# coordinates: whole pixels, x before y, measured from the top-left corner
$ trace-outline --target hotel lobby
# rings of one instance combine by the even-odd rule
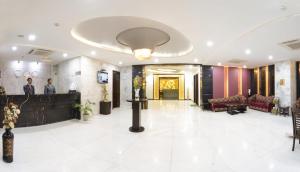
[[[0,132],[2,136],[0,143],[0,172],[136,172],[140,171],[149,172],[254,172],[298,172],[300,168],[300,3],[296,0],[274,0],[258,1],[221,0],[151,1],[125,0],[121,1],[109,0],[98,1],[94,0],[70,1],[46,0],[42,1],[32,0],[2,0],[0,4],[0,81]]]

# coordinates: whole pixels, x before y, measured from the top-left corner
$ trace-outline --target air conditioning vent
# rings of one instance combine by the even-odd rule
[[[46,57],[50,56],[53,52],[54,51],[43,49],[34,49],[30,50],[28,54],[31,55],[39,56]]]
[[[286,41],[279,44],[282,46],[287,48],[291,50],[299,50],[300,48],[300,39],[296,39],[294,40]]]
[[[245,63],[246,61],[245,60],[237,59],[232,59],[228,61],[228,63],[239,64]]]

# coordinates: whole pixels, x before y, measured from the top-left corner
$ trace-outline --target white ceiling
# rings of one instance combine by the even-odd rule
[[[278,45],[278,43],[294,39],[300,38],[300,14],[300,0],[199,0],[187,0],[183,1],[171,0],[153,0],[149,1],[133,0],[28,0],[0,0],[0,58],[10,59],[19,57],[11,51],[10,46],[15,45],[29,45],[35,47],[42,47],[60,52],[67,52],[76,56],[82,55],[89,57],[92,50],[96,51],[95,57],[116,65],[121,61],[126,65],[148,63],[154,63],[154,60],[145,62],[136,60],[133,56],[121,53],[112,52],[84,44],[78,41],[71,36],[71,30],[83,21],[98,17],[117,16],[134,16],[153,20],[164,24],[175,29],[186,37],[195,48],[192,52],[184,56],[172,58],[159,58],[159,63],[194,63],[194,59],[198,58],[198,63],[216,65],[219,61],[223,64],[230,65],[228,61],[233,59],[245,61],[241,66],[245,64],[250,67],[273,63],[282,60],[300,58],[300,50],[293,51]],[[30,43],[26,38],[29,33],[34,33],[37,37],[36,41]],[[215,44],[212,48],[208,48],[205,43],[211,39]],[[252,50],[251,55],[245,55],[244,51],[248,48]],[[58,54],[53,63],[57,63],[61,60]],[[275,58],[271,61],[268,59],[269,54]],[[54,26],[56,22],[60,24],[59,28]],[[22,34],[25,38],[20,38],[16,36]],[[284,4],[286,10],[281,10]]]

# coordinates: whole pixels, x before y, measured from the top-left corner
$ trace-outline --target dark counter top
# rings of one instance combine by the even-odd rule
[[[2,122],[4,115],[3,110],[5,105],[7,101],[18,105],[19,107],[25,100],[26,102],[22,105],[21,113],[17,122],[16,127],[22,127],[35,126],[53,123],[73,119],[80,119],[80,112],[72,107],[75,105],[73,104],[80,103],[80,93],[73,94],[66,94],[44,95],[34,95],[28,97],[24,95],[14,95],[0,96],[0,127],[2,127]]]

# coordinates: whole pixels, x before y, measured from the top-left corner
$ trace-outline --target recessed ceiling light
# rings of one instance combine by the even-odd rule
[[[223,64],[219,62],[217,65],[220,66]]]
[[[35,41],[36,39],[36,35],[32,34],[31,34],[28,36],[28,40],[31,41]]]
[[[250,55],[251,54],[251,50],[250,49],[246,49],[245,52],[246,55]]]
[[[12,51],[15,51],[19,48],[17,46],[13,46],[11,47]]]
[[[95,51],[91,51],[91,55],[94,55],[92,56],[96,55],[96,52]]]
[[[120,60],[118,64],[121,65],[124,63],[121,61]]]
[[[158,63],[159,61],[159,59],[157,58],[153,60],[155,61],[153,62]]]
[[[206,45],[209,47],[212,47],[214,44],[214,42],[212,41],[207,41]]]
[[[271,55],[267,58],[270,60],[274,59],[273,58],[273,56]]]
[[[243,68],[247,68],[247,66],[245,65],[243,65]]]
[[[63,53],[63,57],[67,57],[69,55],[67,53]]]
[[[198,61],[197,57],[196,59],[195,57],[194,62],[197,63]]]

